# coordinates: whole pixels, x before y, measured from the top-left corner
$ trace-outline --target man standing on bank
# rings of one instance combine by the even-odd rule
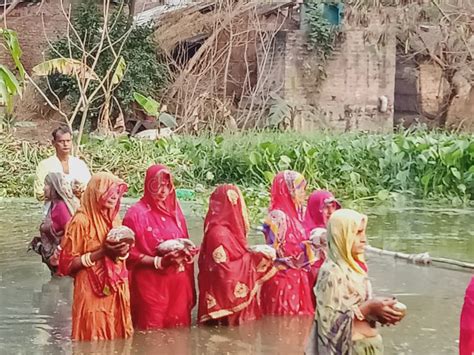
[[[52,132],[52,144],[57,152],[53,156],[41,161],[37,167],[34,185],[34,195],[39,201],[44,201],[44,181],[48,173],[55,172],[63,173],[72,185],[74,193],[78,198],[91,178],[91,174],[85,162],[78,158],[71,155],[73,145],[72,142],[72,133],[68,127],[64,126],[60,126]],[[47,200],[45,208],[47,211],[48,205]]]

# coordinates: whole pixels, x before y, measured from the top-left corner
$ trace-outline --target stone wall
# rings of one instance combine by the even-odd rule
[[[284,94],[285,99],[297,107],[297,114],[294,123],[295,128],[302,131],[308,131],[326,127],[339,131],[367,131],[388,132],[393,129],[393,113],[396,55],[394,38],[388,38],[385,46],[380,47],[366,43],[364,39],[364,31],[357,29],[347,29],[345,33],[346,38],[328,61],[322,65],[327,75],[326,79],[321,81],[315,80],[317,75],[318,60],[306,48],[306,37],[304,31],[290,31],[287,35],[286,50]],[[386,103],[386,112],[380,112],[378,108],[381,97]]]

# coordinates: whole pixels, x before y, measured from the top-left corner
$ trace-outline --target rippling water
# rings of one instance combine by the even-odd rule
[[[170,354],[302,354],[305,339],[312,320],[308,318],[267,318],[238,327],[224,328],[195,327],[135,334],[131,340],[94,343],[71,343],[69,339],[71,316],[72,283],[69,278],[51,279],[46,267],[41,264],[39,256],[31,252],[26,254],[27,244],[36,232],[41,216],[41,209],[35,201],[13,199],[0,201],[0,353],[13,354],[67,353]],[[369,255],[369,266],[375,292],[382,295],[394,294],[408,306],[408,316],[399,326],[382,329],[387,354],[455,354],[457,349],[458,323],[465,288],[471,275],[466,272],[430,267],[421,267],[384,257]],[[384,209],[369,209],[369,239],[371,244],[388,249],[410,252],[429,252],[433,255],[469,261],[474,261],[473,210],[463,210],[414,208]],[[188,220],[192,237],[197,243],[201,240],[202,218],[191,215]],[[251,242],[262,242],[261,237],[253,234]]]

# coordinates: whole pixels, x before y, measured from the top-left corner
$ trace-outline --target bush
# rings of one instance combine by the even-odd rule
[[[158,54],[158,50],[153,43],[153,26],[149,24],[135,27],[125,41],[119,39],[131,28],[122,6],[113,11],[109,23],[109,32],[116,53],[123,44],[122,54],[127,65],[126,71],[122,81],[113,94],[117,99],[123,111],[130,112],[133,101],[133,92],[137,91],[147,96],[156,97],[161,89],[165,86],[168,78],[168,67]],[[73,25],[79,36],[84,42],[86,50],[91,53],[92,57],[88,59],[88,65],[92,66],[93,59],[97,52],[100,41],[103,24],[103,13],[99,8],[96,1],[87,0],[80,3],[73,13],[72,20]],[[79,100],[79,90],[75,79],[61,74],[54,74],[49,77],[51,88],[58,97],[65,98],[74,106]],[[72,32],[70,36],[71,44],[68,38],[64,37],[53,43],[53,48],[48,55],[49,59],[58,58],[58,53],[62,56],[75,59],[81,59],[84,54],[80,48],[78,38]],[[104,77],[114,60],[111,48],[107,48],[107,43],[99,57],[95,71],[100,78]],[[90,119],[88,123],[91,129],[96,127],[100,107],[103,102],[99,97],[94,103],[90,111]],[[90,93],[97,87],[91,84],[89,89]]]

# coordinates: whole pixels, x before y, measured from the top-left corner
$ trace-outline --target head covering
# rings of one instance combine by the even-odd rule
[[[317,190],[311,194],[308,200],[306,211],[304,219],[304,225],[307,232],[310,233],[313,229],[318,228],[326,228],[326,221],[323,214],[323,209],[327,204],[332,203],[336,203],[336,209],[340,209],[341,207],[340,203],[337,201],[332,193],[326,190]]]
[[[364,215],[352,210],[346,209],[340,209],[332,214],[328,222],[328,234],[329,256],[333,262],[339,265],[344,264],[357,273],[362,274],[366,274],[366,272],[359,263],[364,262],[363,255],[352,256],[352,248],[356,240],[358,231],[361,226],[365,229],[367,222],[367,216]]]
[[[75,211],[79,208],[79,200],[75,196],[73,192],[71,182],[67,180],[65,175],[62,173],[53,172],[48,174],[45,178],[45,183],[52,187],[56,193],[58,197],[64,201],[71,215],[74,215]]]
[[[208,212],[205,219],[204,226],[204,231],[205,233],[214,226],[225,226],[231,231],[233,235],[246,250],[247,246],[247,234],[249,230],[248,214],[246,205],[240,190],[234,185],[227,184],[225,185],[221,185],[216,188],[210,197]]]
[[[167,167],[163,165],[153,165],[147,169],[145,178],[144,195],[141,200],[151,208],[155,212],[159,215],[163,215],[171,217],[175,222],[179,229],[183,231],[186,227],[181,209],[177,200],[176,193],[171,173]],[[169,194],[163,202],[159,203],[156,198],[156,195],[160,187],[163,183],[168,184],[170,190]]]
[[[126,183],[112,174],[105,172],[99,172],[101,173],[94,174],[88,184],[81,199],[81,206],[79,210],[87,216],[92,223],[97,233],[97,237],[102,241],[105,239],[108,232],[114,225],[115,220],[118,215],[120,208],[120,203],[121,199],[128,189]],[[114,193],[118,193],[118,201],[114,209],[103,208],[106,202]]]
[[[109,231],[114,227],[120,225],[118,217],[121,198],[127,190],[127,185],[120,179],[110,173],[103,172],[93,175],[86,188],[81,200],[81,206],[70,222],[62,242],[63,251],[60,256],[59,269],[61,275],[69,275],[71,263],[74,258],[88,252],[92,252],[98,249],[104,242]],[[111,259],[106,257],[97,261],[95,265],[86,269],[94,293],[99,296],[105,296],[117,290],[118,285],[124,282],[127,278],[126,268],[117,266]],[[105,208],[106,201],[117,192],[118,200],[116,205],[113,209]]]
[[[365,228],[367,220],[366,216],[355,211],[347,209],[340,209],[333,213],[329,219],[327,229],[328,233],[329,255],[319,272],[315,292],[317,302],[316,313],[317,330],[318,334],[317,341],[317,348],[319,353],[343,354],[350,353],[352,345],[353,327],[354,319],[365,319],[358,308],[362,303],[371,298],[371,286],[366,272],[362,267],[362,255],[353,256],[351,251],[357,237],[357,233],[361,226]]]
[[[283,212],[291,218],[295,218],[301,221],[303,207],[297,199],[296,197],[298,193],[306,188],[306,181],[303,175],[295,171],[287,170],[278,173],[274,178],[271,189],[271,199],[270,210],[279,210]]]

